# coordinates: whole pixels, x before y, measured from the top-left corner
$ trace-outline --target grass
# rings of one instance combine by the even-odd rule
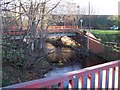
[[[120,30],[91,30],[90,32],[94,34],[120,34]]]
[[[114,44],[120,47],[120,43],[119,45],[120,41],[120,29],[119,31],[117,30],[91,30],[90,32],[94,34],[97,38],[101,40],[101,42],[105,44],[105,43],[112,42],[111,45]]]

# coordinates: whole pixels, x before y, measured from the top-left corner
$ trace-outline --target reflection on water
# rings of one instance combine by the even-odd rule
[[[53,76],[62,75],[65,73],[72,71],[81,69],[81,66],[77,64],[75,65],[68,66],[66,67],[58,68],[58,67],[54,69],[46,74],[45,73],[45,77],[49,77]],[[65,81],[64,83],[64,87],[66,87],[67,89],[68,85],[68,81]],[[77,83],[76,83],[78,79],[76,78],[74,78],[75,86],[76,87],[77,87]]]
[[[50,77],[59,75],[63,75],[65,73],[76,70],[80,70],[81,68],[81,66],[79,65],[73,65],[69,66],[60,68],[57,67],[51,71],[45,74],[45,77]],[[76,75],[74,78],[73,76],[74,88],[76,88],[77,90],[78,86],[78,78]],[[85,89],[86,90],[87,90],[87,76],[86,74],[83,78],[84,85],[83,85]],[[92,87],[95,87],[95,74],[92,74]],[[64,83],[63,81],[64,88],[68,88],[69,81],[65,81]],[[100,73],[100,86],[102,89],[102,70]],[[53,86],[54,86],[54,85],[53,84]]]
[[[45,73],[45,77],[48,77],[57,75],[61,75],[68,72],[81,69],[81,66],[79,65],[73,65],[69,66],[60,68],[57,67],[55,68],[51,71],[46,74]]]

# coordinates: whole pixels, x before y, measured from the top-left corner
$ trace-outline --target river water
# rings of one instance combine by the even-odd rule
[[[97,57],[98,56],[92,55],[88,58],[83,58],[77,53],[79,52],[74,51],[69,48],[63,47],[56,47],[49,43],[48,45],[47,43],[47,47],[48,51],[52,49],[56,51],[48,56],[50,61],[52,62],[61,61],[65,63],[66,63],[68,64],[66,64],[61,67],[56,67],[58,66],[55,67],[50,71],[43,76],[45,77],[50,77],[64,74],[68,72],[75,71],[73,70],[78,70],[88,67],[104,63],[106,62],[105,60]],[[66,81],[65,83],[64,81],[64,86],[67,87],[68,83],[68,81]],[[85,83],[86,82],[87,78],[87,76],[85,76],[84,78]],[[75,78],[74,77],[74,81],[77,82],[77,80],[79,79]],[[76,84],[75,82],[75,87],[77,87],[77,83]],[[83,84],[85,84],[84,86],[86,87],[86,83]],[[69,61],[71,63],[68,63]],[[93,77],[94,79],[94,74]]]
[[[63,75],[65,73],[72,71],[81,69],[81,66],[77,64],[75,65],[73,65],[65,67],[59,68],[57,67],[51,71],[45,74],[45,77],[50,77],[59,75]],[[78,79],[76,78],[74,78],[75,86],[77,89],[77,83],[76,83]],[[68,85],[68,81],[67,81],[65,82],[64,83],[64,87],[66,87],[67,89]]]
[[[95,63],[94,60],[91,59],[91,62],[89,59],[88,64],[89,65],[82,65],[82,63],[80,64],[81,63],[77,64],[71,65],[59,68],[60,67],[56,67],[52,70],[45,74],[45,77],[53,77],[54,75],[54,77],[58,75],[62,75],[68,72],[74,71],[75,70],[79,70],[83,68],[88,66],[92,66],[94,64],[95,65],[103,62],[99,60],[98,59]],[[74,80],[75,88],[79,87],[78,86],[78,78],[76,77],[74,77]],[[87,88],[87,76],[84,76],[84,80],[83,78],[84,82],[84,88]],[[92,82],[92,87],[94,87],[95,81],[94,83],[95,76],[93,73],[92,77],[93,81]],[[65,81],[64,83],[64,87],[67,88],[68,86],[68,81]],[[101,71],[100,77],[102,77],[102,73]],[[85,60],[84,60],[85,62],[87,61]],[[92,63],[92,64],[91,65],[91,63]]]
[[[49,77],[59,75],[61,75],[68,72],[81,69],[81,66],[76,64],[77,65],[73,65],[65,67],[59,68],[57,67],[55,68],[51,71],[45,74],[45,77]]]

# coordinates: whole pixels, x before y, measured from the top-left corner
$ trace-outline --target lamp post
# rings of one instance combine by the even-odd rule
[[[83,19],[80,19],[81,27],[81,31],[82,29]]]

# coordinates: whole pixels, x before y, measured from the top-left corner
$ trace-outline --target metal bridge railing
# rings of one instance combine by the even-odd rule
[[[27,82],[13,85],[5,87],[3,87],[3,90],[4,90],[4,88],[14,89],[19,88],[37,88],[35,89],[42,88],[58,88],[60,90],[64,88],[70,88],[72,90],[75,88],[105,88],[116,88],[115,90],[119,89],[120,90],[120,60],[116,60],[118,61],[114,61],[98,65],[90,67],[85,68],[80,70],[72,71],[73,72],[66,73],[62,75],[56,76],[40,79]],[[65,83],[67,80],[67,87],[65,87]],[[85,79],[86,76],[86,81]],[[78,80],[75,80],[76,79]]]

